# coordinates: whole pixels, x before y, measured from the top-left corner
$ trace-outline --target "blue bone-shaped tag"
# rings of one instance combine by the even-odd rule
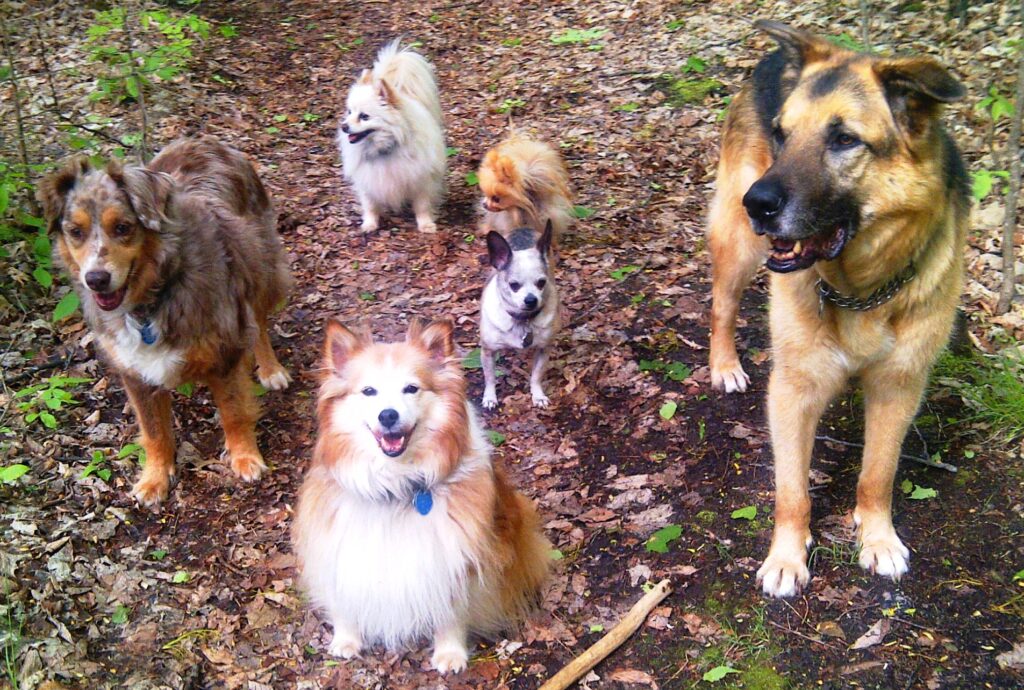
[[[424,488],[419,490],[415,493],[413,502],[416,509],[419,514],[425,516],[430,513],[433,505],[433,500],[431,492],[427,489]]]

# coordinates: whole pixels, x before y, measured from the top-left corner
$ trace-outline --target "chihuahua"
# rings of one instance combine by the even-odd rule
[[[532,228],[523,227],[513,230],[507,238],[493,230],[487,236],[489,263],[496,270],[484,289],[481,304],[481,359],[485,380],[485,390],[481,404],[486,409],[494,409],[497,404],[495,385],[494,357],[496,352],[505,349],[535,349],[530,381],[533,406],[545,408],[550,402],[541,384],[548,357],[547,347],[560,328],[560,300],[552,275],[549,258],[553,233],[550,219],[540,237]]]

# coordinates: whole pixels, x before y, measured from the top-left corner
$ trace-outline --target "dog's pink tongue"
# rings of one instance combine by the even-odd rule
[[[386,452],[395,452],[401,450],[404,442],[404,436],[394,436],[392,437],[386,436],[381,437],[381,445]]]

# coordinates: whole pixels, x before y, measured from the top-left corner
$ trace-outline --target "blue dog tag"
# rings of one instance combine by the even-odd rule
[[[144,321],[139,329],[142,341],[147,345],[151,345],[155,343],[157,339],[157,334],[152,325],[152,321],[148,320]]]
[[[417,490],[414,496],[414,506],[419,514],[425,516],[431,511],[433,504],[432,493],[427,489]]]

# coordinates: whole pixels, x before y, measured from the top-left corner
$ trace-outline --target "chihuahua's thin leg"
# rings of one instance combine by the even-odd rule
[[[482,401],[482,406],[487,410],[493,409],[497,406],[494,361],[495,351],[481,347],[481,360],[485,382],[485,389]]]
[[[538,348],[535,353],[531,373],[530,382],[530,386],[533,404],[535,407],[546,408],[550,403],[549,399],[544,392],[542,383],[545,370],[548,360],[548,354],[546,348]]]

